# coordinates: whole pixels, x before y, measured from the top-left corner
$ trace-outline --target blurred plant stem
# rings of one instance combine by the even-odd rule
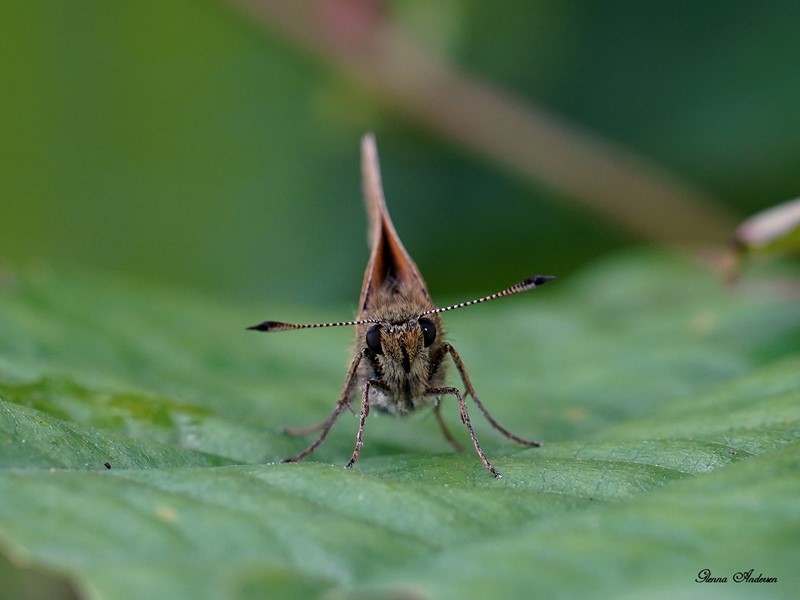
[[[382,2],[375,0],[226,0],[257,22],[289,38],[292,42],[332,64],[338,70],[380,98],[382,102],[453,143],[469,149],[539,185],[544,184],[561,193],[562,198],[592,210],[642,239],[668,245],[710,246],[724,243],[734,229],[736,218],[718,202],[668,172],[612,142],[580,129],[503,89],[460,70],[446,60],[415,43],[387,18]]]

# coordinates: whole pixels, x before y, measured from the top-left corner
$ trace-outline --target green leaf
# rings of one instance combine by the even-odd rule
[[[323,419],[333,407],[349,357],[352,331],[336,330],[259,335],[243,329],[262,318],[334,320],[347,311],[314,314],[203,300],[190,294],[76,272],[18,271],[1,278],[0,297],[0,546],[0,575],[11,583],[0,595],[33,589],[42,597],[134,598],[397,597],[791,597],[800,583],[794,563],[800,546],[800,351],[800,308],[762,273],[731,291],[720,286],[712,275],[677,259],[644,255],[622,257],[527,296],[447,316],[448,336],[462,356],[484,404],[516,433],[543,440],[543,447],[523,449],[502,438],[472,409],[473,422],[486,452],[505,476],[494,480],[472,452],[453,453],[429,413],[400,420],[370,415],[361,458],[353,470],[343,469],[354,445],[355,420],[344,416],[315,455],[298,465],[278,462],[308,442],[279,434],[281,424],[302,425]],[[450,428],[469,445],[452,400],[443,405]],[[777,583],[732,583],[733,574],[753,569]],[[694,583],[704,567],[729,583]]]

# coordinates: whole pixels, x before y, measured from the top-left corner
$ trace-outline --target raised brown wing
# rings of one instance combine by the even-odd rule
[[[371,293],[376,289],[390,286],[400,291],[404,289],[414,290],[422,293],[429,298],[429,294],[423,278],[417,266],[404,247],[394,227],[387,209],[382,188],[380,169],[375,139],[372,133],[364,135],[361,146],[363,189],[369,224],[369,241],[371,253],[362,286],[359,308],[362,312],[369,307]]]

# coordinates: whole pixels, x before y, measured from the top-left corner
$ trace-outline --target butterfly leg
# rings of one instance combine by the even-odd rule
[[[347,464],[345,468],[352,468],[359,456],[363,445],[363,436],[367,417],[368,417],[370,407],[369,400],[369,394],[370,388],[378,388],[387,391],[390,389],[387,385],[380,381],[376,380],[368,380],[364,385],[363,389],[359,425],[356,441],[356,445],[350,460]]]
[[[457,452],[463,452],[464,450],[463,446],[457,441],[444,421],[441,411],[441,398],[437,396],[434,408],[434,413],[441,431],[445,438]]]
[[[350,405],[350,397],[357,378],[356,375],[358,367],[362,359],[370,350],[362,348],[356,355],[350,365],[341,394],[333,411],[327,419],[317,424],[303,428],[287,428],[283,430],[290,435],[302,435],[316,431],[320,431],[320,435],[305,450],[294,456],[284,459],[284,462],[296,462],[304,458],[314,452],[319,445],[324,441],[333,425],[344,409]]]
[[[465,395],[471,396],[475,403],[486,419],[494,428],[506,437],[522,445],[534,447],[540,446],[539,442],[522,438],[512,433],[496,421],[487,410],[479,399],[472,385],[461,358],[451,344],[445,342],[441,347],[451,355],[467,391]]]
[[[455,395],[458,401],[461,420],[467,429],[476,452],[487,469],[496,477],[501,477],[500,473],[490,462],[483,451],[480,445],[471,423],[464,398],[458,388],[452,387],[442,386],[429,388],[426,392],[432,395],[438,395],[451,394]]]
[[[444,421],[441,410],[441,396],[435,396],[434,413],[442,433],[445,438],[457,452],[464,452],[463,446],[457,441]],[[442,376],[437,377],[439,371],[444,359],[447,355],[446,349],[441,345],[436,352],[432,355],[430,364],[429,375],[429,381],[432,382],[442,379]]]

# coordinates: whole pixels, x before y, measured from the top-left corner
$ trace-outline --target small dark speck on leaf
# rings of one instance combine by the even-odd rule
[[[111,469],[111,464],[109,462],[105,462],[104,465],[105,468],[107,469]]]

